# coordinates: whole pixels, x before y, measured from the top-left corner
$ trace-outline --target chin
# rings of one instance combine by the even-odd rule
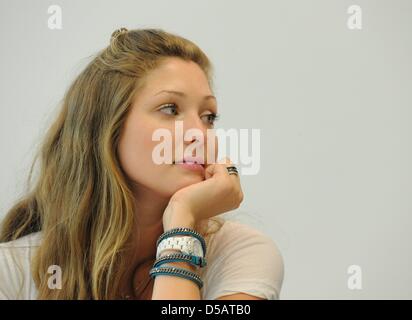
[[[204,177],[200,176],[190,176],[185,177],[177,178],[175,182],[175,188],[173,188],[177,191],[185,187],[204,181]]]

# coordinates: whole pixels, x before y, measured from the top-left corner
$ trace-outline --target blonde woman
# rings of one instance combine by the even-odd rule
[[[278,299],[283,279],[283,260],[275,244],[268,236],[242,223],[223,219],[219,214],[238,208],[243,199],[239,176],[228,158],[224,164],[200,158],[200,164],[182,163],[173,155],[173,163],[156,164],[151,156],[158,142],[153,140],[153,132],[161,127],[175,133],[175,123],[180,120],[185,131],[193,127],[206,135],[217,118],[217,102],[212,92],[212,68],[207,56],[191,41],[159,29],[128,30],[122,28],[113,32],[109,45],[96,56],[72,83],[65,95],[59,115],[48,131],[36,159],[41,159],[37,181],[26,195],[17,201],[2,222],[0,237],[0,299]],[[208,263],[201,267],[186,260],[169,261],[166,267],[180,270],[186,277],[172,273],[152,275],[155,262],[172,254],[188,257],[168,242],[159,256],[160,237],[177,228],[187,228],[189,236],[176,235],[172,238],[206,244],[203,259]],[[185,149],[197,141],[177,140],[173,143]],[[35,161],[28,176],[30,183]],[[204,149],[210,147],[204,139]]]

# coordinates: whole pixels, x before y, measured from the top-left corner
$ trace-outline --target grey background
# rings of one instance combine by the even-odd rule
[[[159,27],[183,36],[197,43],[211,58],[216,70],[216,93],[222,116],[218,123],[219,128],[261,128],[261,169],[258,175],[241,177],[245,198],[237,217],[271,235],[284,257],[286,272],[280,299],[412,299],[411,201],[412,181],[411,81],[412,65],[412,1],[216,1],[42,1],[0,0],[0,36],[1,40],[0,79],[0,147],[2,156],[0,161],[0,219],[22,192],[35,147],[56,113],[58,104],[69,84],[88,62],[91,55],[107,45],[112,31],[123,26],[128,28]],[[348,17],[347,8],[353,4],[360,5],[363,11],[363,30],[349,30],[346,25]],[[63,15],[63,30],[49,30],[47,7],[53,4],[61,5]],[[349,290],[347,269],[352,263],[361,266],[363,290]]]

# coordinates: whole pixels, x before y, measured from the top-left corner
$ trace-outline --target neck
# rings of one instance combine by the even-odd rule
[[[140,273],[144,277],[149,277],[148,271],[156,258],[156,242],[160,235],[164,232],[163,225],[163,214],[169,202],[170,198],[164,197],[140,186],[134,193],[135,197],[135,214],[136,218],[132,233],[130,250],[130,254],[128,258],[128,266],[121,281],[122,290],[133,292],[133,288],[136,275]]]
[[[133,242],[132,246],[133,254],[132,265],[135,267],[148,260],[155,259],[156,251],[156,242],[160,235],[164,232],[163,227],[163,214],[169,202],[170,197],[163,197],[143,187],[139,187],[138,191],[135,194],[136,222],[133,233]]]

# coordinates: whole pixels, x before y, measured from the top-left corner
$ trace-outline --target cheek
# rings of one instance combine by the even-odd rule
[[[175,155],[174,154],[175,143],[174,138],[175,133],[173,127],[166,127],[163,123],[159,123],[153,119],[138,119],[133,121],[129,121],[126,125],[120,139],[118,152],[121,165],[124,171],[131,180],[164,195],[170,196],[178,190],[189,185],[202,181],[204,178],[197,175],[186,174],[176,168],[170,164],[159,165],[154,162],[152,158],[153,151],[160,141],[153,141],[152,136],[157,129],[162,128],[170,130],[172,143],[171,147],[172,159]],[[217,151],[217,140],[215,146]]]
[[[119,143],[119,158],[124,170],[131,176],[134,178],[139,175],[139,172],[146,172],[155,166],[151,157],[153,149],[157,141],[152,141],[152,134],[156,127],[145,121],[134,121],[133,123],[126,126]]]
[[[124,171],[128,178],[139,186],[143,186],[165,197],[170,197],[178,190],[193,183],[201,181],[201,179],[187,175],[183,175],[170,164],[165,164],[159,165],[155,163],[152,158],[152,153],[154,149],[159,143],[159,141],[152,141],[152,133],[161,126],[147,123],[140,123],[134,122],[134,127],[124,131],[119,143],[119,160]]]

